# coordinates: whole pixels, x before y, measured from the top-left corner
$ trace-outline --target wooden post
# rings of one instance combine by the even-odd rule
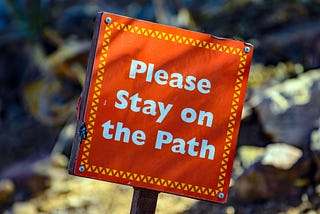
[[[134,188],[134,190],[131,207],[130,214],[154,214],[156,209],[157,200],[159,192],[157,191],[147,189],[139,188]]]

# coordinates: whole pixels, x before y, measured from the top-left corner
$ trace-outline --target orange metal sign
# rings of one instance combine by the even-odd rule
[[[134,19],[107,13],[99,13],[98,18],[99,27],[96,31],[87,76],[86,84],[81,103],[78,127],[80,131],[74,143],[69,170],[71,174],[170,193],[216,202],[225,202],[227,197],[241,115],[253,49],[251,45],[242,42],[226,39],[220,39],[209,35]]]

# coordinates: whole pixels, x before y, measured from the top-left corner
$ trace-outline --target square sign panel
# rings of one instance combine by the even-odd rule
[[[99,13],[97,19],[97,28],[94,36],[85,86],[79,105],[78,130],[73,146],[69,170],[70,174],[139,187],[216,202],[225,202],[227,196],[245,93],[253,49],[251,45],[242,42],[214,37],[210,35],[162,25],[107,13]]]

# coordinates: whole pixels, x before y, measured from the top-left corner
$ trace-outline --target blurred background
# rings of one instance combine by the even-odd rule
[[[28,214],[45,213],[59,214],[72,213],[129,213],[132,194],[132,188],[68,175],[66,170],[71,146],[75,131],[75,116],[77,101],[82,90],[95,17],[98,11],[105,11],[202,32],[252,43],[255,48],[239,137],[230,190],[227,204],[222,205],[164,194],[160,194],[156,213],[307,213],[311,214],[320,213],[320,0],[197,0],[142,0],[138,1],[120,0],[116,1],[102,0],[87,1],[15,0],[0,0],[0,213]]]

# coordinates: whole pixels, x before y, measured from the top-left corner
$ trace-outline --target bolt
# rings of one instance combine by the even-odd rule
[[[85,171],[85,167],[84,166],[80,166],[79,169],[80,172],[84,172]]]
[[[250,47],[246,46],[245,48],[244,46],[244,52],[246,53],[250,52]]]
[[[109,24],[112,22],[112,18],[111,17],[107,17],[105,20],[106,23]]]
[[[218,196],[219,199],[223,199],[224,198],[224,194],[223,193],[219,193]]]

